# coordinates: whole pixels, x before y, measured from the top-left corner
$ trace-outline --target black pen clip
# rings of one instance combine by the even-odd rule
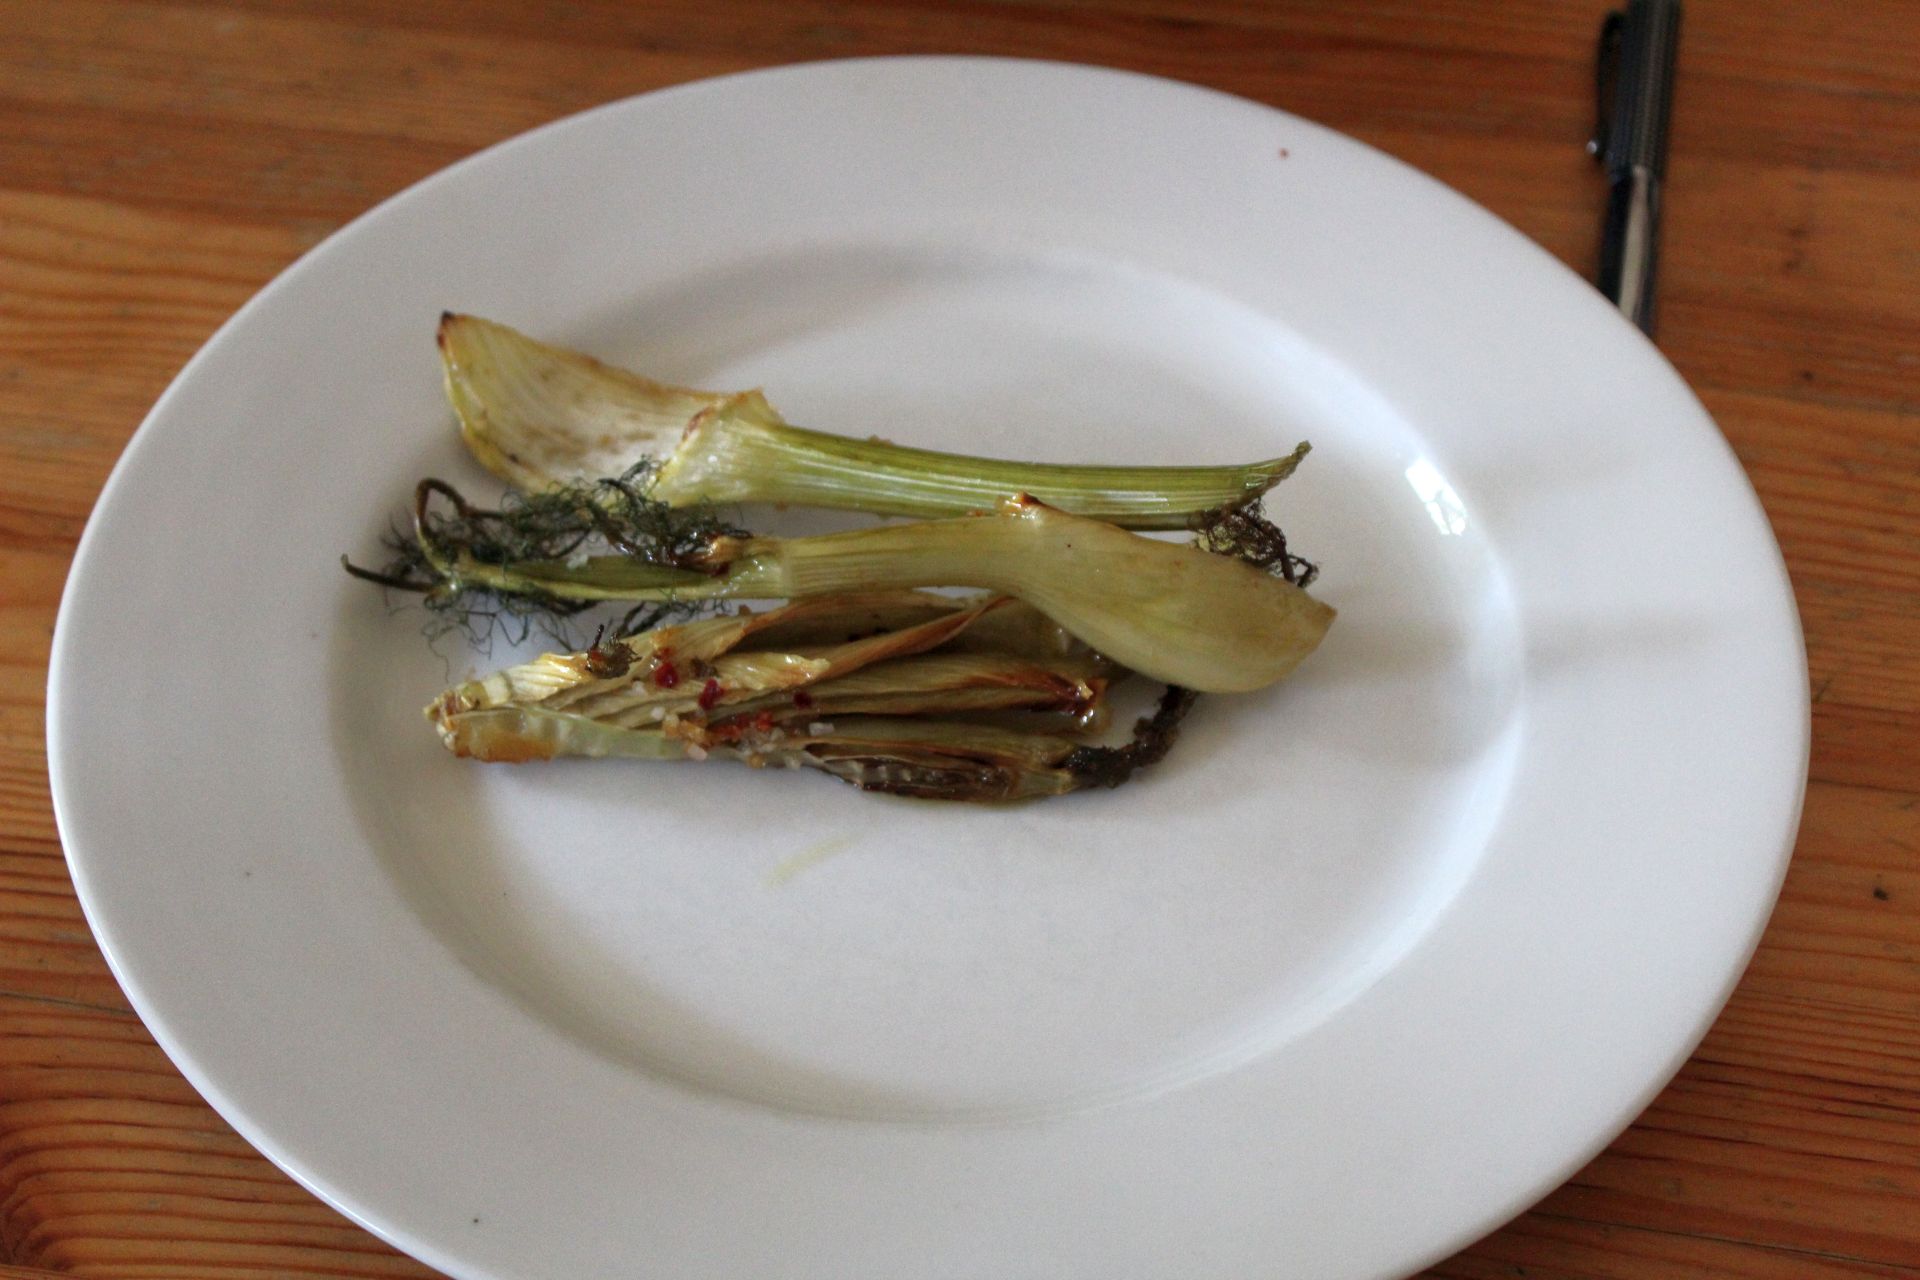
[[[1604,163],[1615,111],[1623,27],[1626,15],[1624,10],[1616,10],[1608,13],[1601,24],[1595,60],[1596,107],[1594,132],[1586,148],[1598,163]]]

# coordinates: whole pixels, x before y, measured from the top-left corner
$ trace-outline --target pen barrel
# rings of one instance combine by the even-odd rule
[[[1644,167],[1657,177],[1664,176],[1681,10],[1678,0],[1629,0],[1619,26],[1612,108],[1602,160],[1609,173],[1618,177],[1636,167]]]
[[[1642,331],[1650,336],[1654,333],[1660,189],[1658,178],[1648,166],[1634,166],[1627,173],[1616,176],[1611,186],[1603,235],[1598,285]]]

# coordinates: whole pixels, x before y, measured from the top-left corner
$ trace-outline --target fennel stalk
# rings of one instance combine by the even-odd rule
[[[1309,448],[1303,443],[1287,455],[1242,465],[1153,467],[1046,464],[985,459],[844,436],[787,424],[760,392],[716,393],[669,385],[536,340],[493,321],[447,312],[438,330],[446,390],[470,450],[491,472],[529,492],[627,473],[645,462],[647,496],[674,507],[752,502],[812,506],[918,518],[954,516],[991,507],[1011,494],[1024,493],[1057,508],[1134,529],[1180,530],[1202,512],[1251,503],[1293,472]]]
[[[573,654],[551,654],[445,691],[426,712],[452,753],[485,761],[520,762],[570,756],[668,761],[730,759],[761,767],[816,768],[868,790],[950,800],[1014,800],[1117,785],[1165,755],[1194,696],[1171,688],[1123,746],[1096,746],[1074,735],[1098,724],[1108,681],[1126,675],[1079,648],[1059,653],[1049,637],[1035,649],[1032,610],[1004,597],[949,598],[908,593],[869,593],[800,601],[768,611],[662,627]],[[1051,715],[1052,729],[1021,728],[981,718],[1010,710]],[[876,617],[897,623],[869,634]]]
[[[642,539],[635,530],[613,530],[622,554],[582,554],[599,509],[580,515],[585,528],[560,555],[515,555],[531,546],[495,531],[522,534],[512,513],[479,512],[441,481],[423,481],[417,493],[414,547],[387,573],[361,575],[426,592],[430,604],[457,608],[469,596],[542,605],[563,612],[602,603],[796,598],[882,589],[938,586],[982,588],[1024,600],[1105,657],[1157,680],[1203,692],[1245,692],[1283,679],[1321,641],[1335,612],[1296,585],[1232,556],[1138,536],[1105,523],[1065,513],[1024,496],[1002,503],[996,512],[808,537],[760,537],[722,530]],[[453,516],[436,518],[429,505],[437,494],[453,503]]]

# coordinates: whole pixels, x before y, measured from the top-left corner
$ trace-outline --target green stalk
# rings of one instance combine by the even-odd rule
[[[1236,559],[1136,535],[1023,498],[994,514],[885,526],[811,538],[714,537],[691,569],[665,569],[625,557],[595,556],[573,561],[487,563],[432,545],[425,555],[455,592],[475,587],[501,594],[532,591],[547,599],[576,602],[790,598],[923,586],[979,587],[1023,599],[1106,658],[1163,682],[1203,692],[1239,692],[1260,688],[1285,676],[1321,641],[1334,612],[1299,589]]]
[[[1135,529],[1181,530],[1200,513],[1253,501],[1292,472],[1308,449],[1240,466],[1120,467],[992,460],[853,438],[787,424],[758,391],[728,394],[671,386],[535,340],[504,326],[474,317],[448,314],[441,319],[440,342],[448,394],[471,452],[491,471],[526,491],[625,474],[643,461],[655,464],[647,496],[673,506],[752,502],[814,506],[920,518],[954,516],[989,508],[1014,494],[1025,493],[1056,507]]]
[[[445,590],[455,592],[478,589],[502,595],[542,596],[585,603],[625,601],[713,599],[740,595],[726,580],[698,572],[650,564],[621,556],[597,555],[577,564],[548,560],[523,561],[506,564],[488,563],[463,552],[436,558],[430,552],[428,557],[442,573]]]
[[[1287,456],[1246,465],[1145,467],[1031,463],[986,459],[846,437],[786,424],[757,393],[748,393],[699,416],[657,472],[649,494],[671,505],[756,502],[820,507],[916,518],[939,518],[987,509],[1020,492],[1057,508],[1138,530],[1184,530],[1196,514],[1252,501],[1292,473],[1309,449],[1304,443]]]

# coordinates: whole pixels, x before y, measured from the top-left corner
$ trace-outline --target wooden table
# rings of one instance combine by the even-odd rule
[[[1260,4],[1257,0],[981,0],[945,8],[892,0],[522,4],[509,0],[201,0],[0,0],[0,1265],[0,1277],[406,1277],[429,1274],[317,1203],[235,1136],[170,1067],[110,977],[76,906],[49,806],[42,698],[54,613],[77,536],[111,465],[153,399],[220,322],[301,251],[390,193],[489,143],[589,105],[710,74],[799,59],[922,51],[1039,55],[1107,63],[1198,81],[1308,115],[1402,157],[1469,194],[1584,272],[1594,255],[1602,181],[1580,147],[1592,123],[1591,51],[1601,4],[1555,0]],[[1783,899],[1745,981],[1699,1052],[1627,1135],[1528,1214],[1428,1274],[1441,1278],[1920,1276],[1920,316],[1920,7],[1907,0],[1689,0],[1669,195],[1662,345],[1714,413],[1760,492],[1792,571],[1810,651],[1815,738],[1804,825]]]

